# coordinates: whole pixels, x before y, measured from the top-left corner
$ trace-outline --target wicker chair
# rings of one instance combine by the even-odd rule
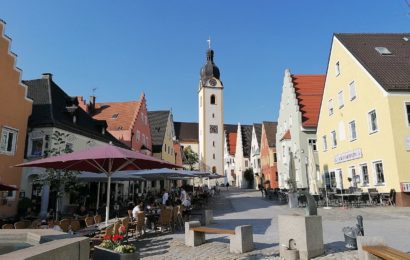
[[[137,218],[135,222],[136,228],[136,234],[139,234],[139,236],[143,236],[141,235],[145,234],[146,229],[145,218],[145,214],[144,212],[140,212],[138,213],[137,214]]]
[[[113,235],[118,235],[119,233],[119,229],[122,224],[122,221],[118,220],[120,221],[115,222],[113,228]]]
[[[161,211],[160,216],[158,221],[158,225],[161,229],[161,231],[166,231],[164,230],[169,229],[171,228],[172,216],[172,210],[170,209],[166,209],[166,208],[162,210]]]
[[[91,226],[95,224],[94,219],[94,218],[90,216],[91,217],[87,217],[84,219],[86,226],[87,227]]]
[[[3,224],[2,227],[2,229],[15,229],[14,225],[12,224]]]
[[[17,229],[25,229],[27,227],[27,223],[23,221],[18,221],[20,222],[15,222],[14,224],[14,228]]]
[[[36,219],[32,221],[30,228],[37,229],[39,228],[41,224],[41,220],[40,219]]]
[[[75,232],[81,229],[80,222],[77,220],[72,220],[70,226],[71,224],[71,229],[74,233]]]
[[[60,228],[64,231],[62,232],[67,232],[69,231],[70,221],[71,223],[70,219],[62,219],[59,223]]]
[[[95,224],[101,223],[102,222],[102,218],[101,215],[96,215],[95,214],[94,219]]]

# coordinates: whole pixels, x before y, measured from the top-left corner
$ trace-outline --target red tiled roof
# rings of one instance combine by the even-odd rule
[[[228,136],[228,146],[229,154],[231,155],[235,155],[236,148],[237,134],[238,133],[229,133]]]
[[[296,96],[298,102],[299,108],[302,114],[302,127],[317,127],[320,109],[320,107],[324,89],[325,75],[292,75],[292,81],[294,85]]]
[[[132,129],[135,120],[141,103],[138,101],[132,101],[128,102],[116,102],[100,103],[96,103],[95,108],[95,113],[93,118],[100,120],[106,120],[108,125],[107,129],[112,131],[119,130],[128,130]],[[115,119],[115,115],[118,114]]]
[[[283,140],[290,140],[291,139],[291,135],[290,130],[287,130],[280,140],[282,141]]]

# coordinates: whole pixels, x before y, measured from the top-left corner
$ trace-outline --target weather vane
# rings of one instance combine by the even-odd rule
[[[211,49],[211,38],[210,35],[208,41],[207,39],[208,44],[208,48]]]

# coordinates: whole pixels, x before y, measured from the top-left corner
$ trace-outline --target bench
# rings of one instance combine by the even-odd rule
[[[388,246],[380,245],[376,246],[363,246],[362,249],[370,254],[374,256],[376,256],[382,259],[389,260],[396,260],[400,259],[405,260],[410,260],[410,255],[396,249],[392,248]]]
[[[192,247],[198,246],[205,243],[205,233],[220,234],[225,234],[230,235],[230,253],[243,253],[247,252],[252,251],[254,247],[253,240],[253,233],[252,226],[250,225],[239,226],[235,227],[235,230],[226,229],[212,228],[206,227],[201,225],[199,221],[192,221],[188,222],[185,222],[185,245]]]

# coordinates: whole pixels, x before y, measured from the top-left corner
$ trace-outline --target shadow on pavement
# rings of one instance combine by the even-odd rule
[[[340,252],[350,251],[351,249],[346,248],[346,243],[343,241],[336,241],[334,242],[328,243],[324,245],[325,249],[325,251],[332,251],[333,253]]]

